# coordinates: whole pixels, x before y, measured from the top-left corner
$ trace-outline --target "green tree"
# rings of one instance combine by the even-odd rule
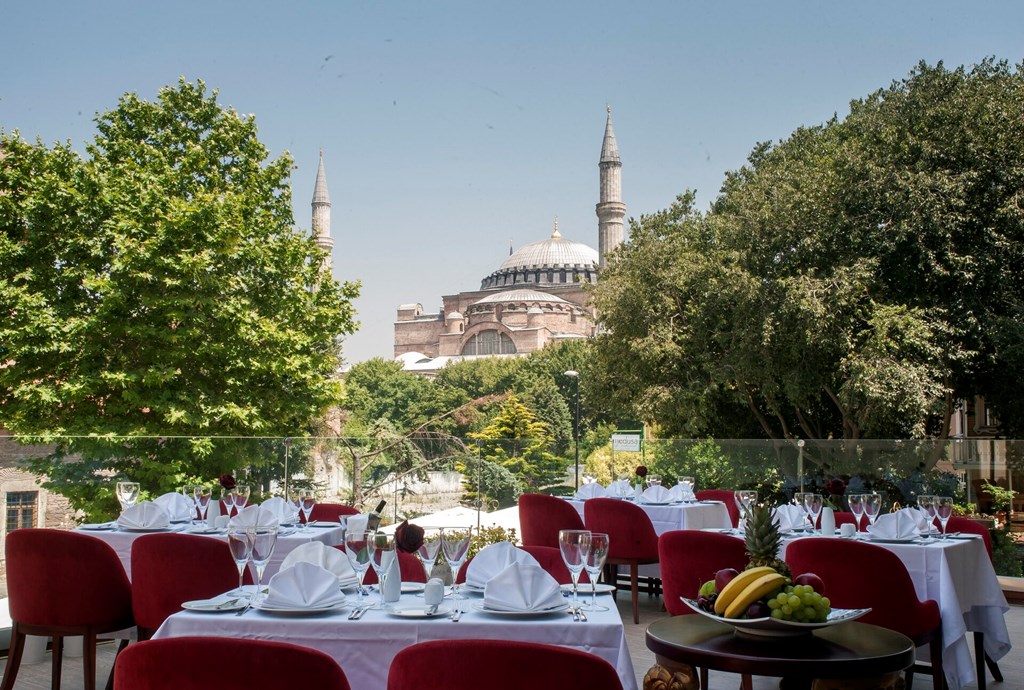
[[[355,331],[351,301],[358,293],[358,284],[339,284],[322,270],[324,255],[309,238],[293,227],[288,177],[292,162],[286,155],[271,161],[257,137],[255,119],[222,107],[202,83],[181,82],[161,90],[155,103],[129,93],[96,121],[98,133],[82,157],[67,143],[49,147],[0,132],[0,362],[0,422],[18,434],[115,437],[61,441],[56,454],[35,464],[78,507],[97,507],[109,497],[109,473],[140,480],[152,492],[174,489],[187,476],[210,478],[260,459],[245,444],[170,439],[195,434],[223,436],[290,435],[301,431],[339,401],[340,337]],[[63,457],[75,453],[84,461],[65,465]]]
[[[387,420],[396,432],[410,429],[425,420],[422,411],[432,395],[431,382],[423,377],[403,370],[400,362],[375,358],[353,365],[345,377],[344,384],[345,395],[343,405],[351,414],[352,418],[346,429],[348,434],[361,435],[371,425],[381,419]]]

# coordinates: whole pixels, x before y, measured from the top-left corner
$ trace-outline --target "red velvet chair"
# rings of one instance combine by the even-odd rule
[[[659,558],[658,551],[658,537],[646,512],[638,506],[622,500],[606,498],[594,498],[587,500],[585,508],[585,518],[586,528],[593,532],[605,533],[609,535],[609,552],[605,563],[610,566],[629,565],[634,624],[639,622],[638,583],[638,565],[657,563]]]
[[[854,608],[871,607],[872,611],[858,620],[891,629],[909,637],[917,647],[928,644],[932,663],[930,667],[934,690],[943,690],[945,686],[942,664],[943,639],[938,605],[934,600],[919,601],[912,581],[903,563],[895,554],[880,546],[861,542],[831,538],[797,539],[788,545],[784,558],[795,576],[811,571],[821,577],[832,606],[838,608]],[[906,671],[906,687],[913,687],[913,674],[919,668],[915,665]]]
[[[417,555],[400,551],[397,551],[402,582],[416,582],[425,583],[427,579],[425,571],[421,561]],[[363,584],[367,585],[378,584],[378,579],[375,570],[371,567],[367,571],[364,576]],[[334,548],[345,551],[344,545],[335,545]]]
[[[133,627],[131,587],[120,559],[109,545],[97,538],[74,532],[46,529],[30,528],[11,531],[6,538],[7,583],[12,624],[10,653],[0,689],[10,690],[14,688],[27,635],[52,636],[52,688],[60,688],[63,641],[64,636],[83,636],[84,689],[94,690],[96,686],[96,635]]]
[[[536,643],[478,639],[457,639],[425,642],[410,646],[398,653],[392,661],[388,676],[387,690],[516,690],[527,688],[581,688],[607,690],[621,690],[622,686],[615,669],[604,659],[576,649]]]
[[[859,526],[852,512],[840,511],[835,511],[834,515],[835,519],[835,524],[837,528],[844,524],[854,524],[859,532],[860,529],[860,524]],[[861,521],[863,522],[867,519],[862,516]],[[818,527],[820,527],[820,516],[819,514]]]
[[[197,599],[207,599],[237,587],[239,581],[238,570],[225,541],[204,536],[170,533],[142,535],[132,543],[131,556],[133,610],[140,640],[148,640],[167,617],[181,610],[181,602]],[[244,574],[243,583],[253,583],[248,567]]]
[[[717,489],[708,489],[695,492],[695,496],[698,500],[705,501],[720,501],[724,503],[730,517],[733,527],[737,527],[739,523],[739,510],[736,504],[733,491]]]
[[[130,646],[121,656],[115,668],[114,690],[181,690],[185,688],[214,687],[220,690],[252,690],[256,688],[282,688],[299,686],[324,690],[351,690],[345,674],[331,657],[321,651],[281,642],[217,637],[182,637],[145,641]]]
[[[568,584],[572,582],[571,576],[561,556],[560,550],[554,547],[540,546],[523,546],[518,547],[532,555],[537,561],[540,566],[561,584]],[[580,581],[582,582],[586,576],[585,571],[581,575]]]
[[[522,494],[518,500],[519,509],[521,542],[528,546],[545,546],[558,548],[558,534],[560,530],[585,529],[583,520],[576,509],[563,498],[542,494]]]
[[[358,514],[359,510],[348,505],[331,503],[316,503],[310,513],[310,521],[329,522],[338,522],[338,517],[350,515]],[[301,515],[302,522],[305,522],[305,516]]]

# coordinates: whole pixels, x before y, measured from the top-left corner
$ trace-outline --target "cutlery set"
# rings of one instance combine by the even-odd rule
[[[348,620],[359,620],[366,612],[371,607],[368,605],[360,605],[355,608],[348,616]]]
[[[587,622],[588,619],[584,611],[580,608],[569,608],[568,611],[572,616],[574,622]]]

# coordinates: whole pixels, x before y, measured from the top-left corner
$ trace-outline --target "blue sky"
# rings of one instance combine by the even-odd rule
[[[219,89],[221,103],[256,116],[261,138],[275,157],[287,150],[294,158],[293,188],[296,223],[307,229],[318,153],[323,148],[332,202],[335,274],[341,279],[363,281],[362,296],[356,303],[362,327],[344,346],[349,362],[390,355],[396,306],[420,301],[428,311],[439,308],[441,295],[476,288],[515,246],[546,238],[557,214],[562,235],[596,247],[597,164],[607,104],[611,104],[623,163],[624,198],[630,218],[659,210],[685,189],[696,189],[701,208],[713,200],[726,171],[741,166],[755,142],[783,138],[799,126],[817,124],[848,111],[848,103],[905,76],[919,60],[969,66],[990,55],[1021,63],[1024,3],[923,1],[877,2],[615,2],[392,2],[304,1],[48,2],[3,2],[4,39],[0,43],[0,127],[48,142],[70,139],[80,149],[94,134],[94,114],[114,108],[120,95],[131,90],[148,99],[181,75]]]

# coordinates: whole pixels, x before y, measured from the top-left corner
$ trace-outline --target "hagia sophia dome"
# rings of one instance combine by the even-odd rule
[[[556,219],[553,233],[549,238],[528,244],[511,253],[495,271],[481,281],[481,290],[503,289],[519,285],[562,285],[584,282],[595,283],[599,262],[599,254],[595,249],[583,243],[563,238],[560,233]]]

